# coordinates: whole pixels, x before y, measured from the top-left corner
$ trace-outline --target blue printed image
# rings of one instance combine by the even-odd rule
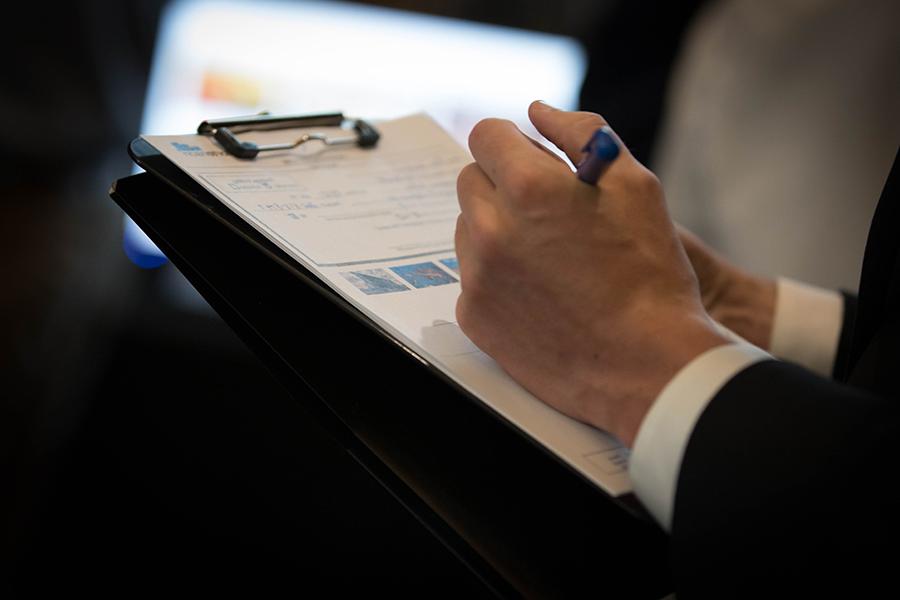
[[[381,294],[408,290],[408,288],[396,280],[389,272],[384,269],[372,269],[359,271],[340,273],[343,277],[364,293],[368,295]]]
[[[416,288],[423,288],[431,286],[438,286],[456,282],[457,279],[443,270],[434,263],[428,262],[409,265],[391,267],[392,272],[393,271]]]
[[[458,276],[459,272],[458,258],[454,257],[453,258],[441,259],[440,262],[450,269],[454,271]]]

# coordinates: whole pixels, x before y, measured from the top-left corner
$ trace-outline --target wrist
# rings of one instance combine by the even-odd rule
[[[727,280],[715,302],[709,309],[710,316],[716,321],[754,345],[765,350],[770,350],[776,302],[776,284],[774,280],[752,275],[737,269],[732,269]]]
[[[605,397],[608,401],[587,401],[587,421],[597,427],[613,433],[626,447],[632,447],[643,420],[658,396],[678,372],[698,356],[715,347],[731,343],[730,339],[721,333],[704,313],[698,312],[686,315],[682,311],[668,318],[659,313],[652,321],[659,326],[654,327],[645,320],[633,331],[641,331],[645,340],[640,358],[630,360],[619,369],[616,377],[606,377],[615,381],[601,381],[593,391],[592,398]]]

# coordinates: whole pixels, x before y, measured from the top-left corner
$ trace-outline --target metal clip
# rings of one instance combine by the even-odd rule
[[[235,118],[205,120],[198,127],[197,134],[210,135],[230,154],[240,159],[254,159],[261,152],[293,149],[310,141],[318,141],[328,145],[337,145],[354,143],[363,148],[371,148],[377,144],[380,134],[372,125],[360,119],[346,119],[341,112],[313,115],[272,116],[267,113],[252,116]],[[308,127],[338,127],[354,131],[355,135],[340,137],[329,137],[320,133],[306,133],[293,142],[278,144],[259,145],[253,142],[240,140],[237,135],[244,132]]]

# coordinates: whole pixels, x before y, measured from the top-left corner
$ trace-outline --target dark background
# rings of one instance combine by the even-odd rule
[[[3,40],[0,147],[4,187],[0,225],[3,254],[0,273],[0,550],[4,570],[1,593],[8,597],[31,597],[62,590],[121,595],[149,591],[313,590],[323,583],[337,590],[389,590],[396,594],[458,595],[472,591],[472,582],[443,548],[433,540],[307,416],[214,313],[200,305],[171,301],[180,276],[170,265],[147,271],[130,264],[122,250],[122,214],[106,194],[111,182],[131,172],[125,146],[137,133],[161,0],[124,2],[32,3],[20,7]],[[570,35],[583,41],[592,57],[581,105],[606,114],[639,157],[648,157],[659,120],[666,80],[684,25],[698,3],[584,1],[526,1],[400,1],[375,4]]]

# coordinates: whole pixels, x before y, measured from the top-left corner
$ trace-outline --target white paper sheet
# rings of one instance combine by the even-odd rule
[[[455,303],[460,291],[453,249],[453,236],[458,210],[455,182],[460,169],[472,158],[427,115],[420,114],[378,124],[382,136],[376,149],[339,146],[260,154],[256,160],[241,160],[228,155],[209,137],[194,135],[172,136],[144,136],[147,141],[245,220],[315,274],[385,330],[611,495],[619,495],[632,491],[627,472],[628,450],[607,434],[565,416],[528,393],[467,339],[455,322]],[[257,143],[285,142],[300,136],[298,129],[244,134]],[[466,432],[460,432],[460,443],[464,443]]]

